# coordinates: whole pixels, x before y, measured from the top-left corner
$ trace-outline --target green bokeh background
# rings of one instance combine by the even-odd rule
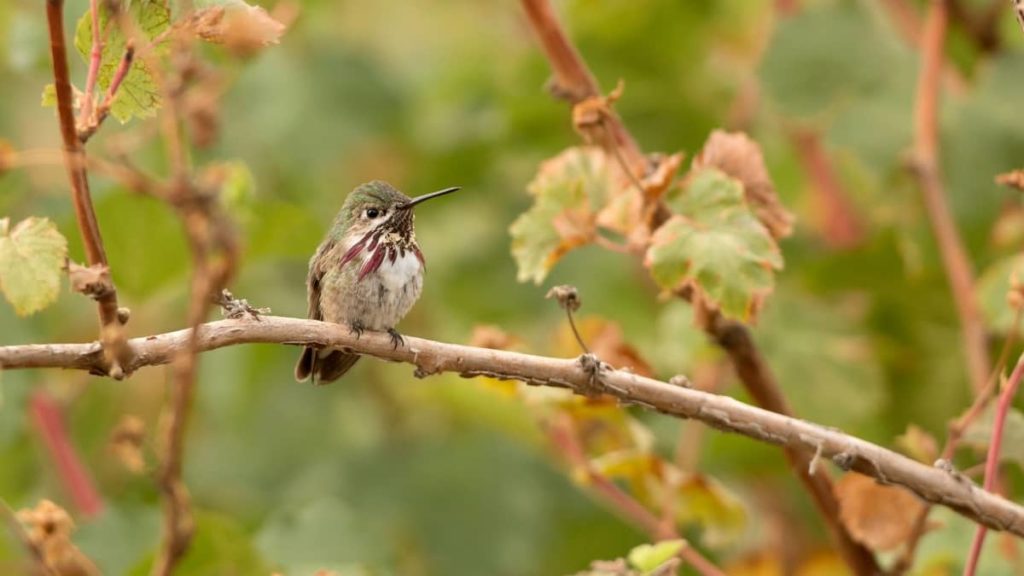
[[[583,314],[613,319],[664,379],[720,360],[679,302],[663,300],[636,260],[588,246],[560,261],[543,286],[517,284],[507,227],[530,204],[525,189],[539,162],[578,142],[567,109],[541,89],[550,73],[517,2],[465,0],[423,2],[302,1],[297,19],[278,45],[243,63],[210,50],[212,60],[234,83],[221,102],[221,138],[194,161],[242,161],[252,173],[255,191],[232,207],[247,250],[233,292],[280,315],[304,316],[306,263],[348,190],[367,179],[385,179],[412,195],[460,184],[464,191],[420,209],[416,232],[429,264],[424,297],[399,328],[407,334],[465,343],[477,324],[495,324],[523,339],[529,352],[552,354],[565,316],[543,296],[549,284],[572,283],[583,293]],[[767,0],[556,2],[574,40],[606,88],[624,78],[627,90],[617,109],[645,150],[695,154],[714,127],[747,129],[761,144],[780,195],[798,217],[795,236],[781,243],[787,262],[755,334],[798,414],[887,445],[912,422],[942,437],[945,422],[969,402],[955,311],[915,185],[903,168],[910,142],[917,55],[896,32],[879,2],[806,0],[802,13],[781,19]],[[529,407],[491,387],[449,376],[415,380],[410,367],[366,359],[338,384],[316,389],[291,381],[295,348],[253,344],[203,355],[184,474],[198,512],[199,534],[181,574],[309,574],[326,567],[348,574],[500,575],[559,574],[583,569],[592,559],[618,557],[646,539],[576,487],[545,444]],[[154,430],[168,380],[166,368],[149,368],[122,382],[50,370],[0,373],[0,496],[16,509],[46,498],[71,506],[27,415],[32,391],[44,389],[62,403],[73,440],[105,501],[100,518],[79,521],[78,544],[110,575],[142,570],[159,540],[159,503],[150,480],[125,473],[106,445],[122,414],[138,415]],[[1024,223],[1009,221],[1009,240],[993,241],[994,222],[1021,207],[1017,195],[992,183],[994,174],[1020,166],[1024,157],[1024,41],[1008,9],[998,25],[1004,48],[984,55],[954,25],[949,54],[953,69],[942,111],[942,159],[951,203],[978,271],[996,265],[1019,249]],[[140,335],[181,328],[190,262],[178,222],[168,208],[97,177],[92,179],[95,204],[122,303],[133,311],[128,331]],[[704,551],[722,565],[773,545],[769,508],[789,510],[794,537],[808,554],[827,545],[818,520],[776,449],[709,430],[698,466],[737,493],[751,509],[749,534],[731,546]],[[59,147],[54,110],[38,106],[42,87],[50,80],[44,10],[35,0],[0,3],[0,137],[20,150]],[[0,175],[0,217],[51,217],[70,241],[72,258],[83,259],[62,165],[50,164]],[[816,194],[793,149],[793,130],[817,131],[866,232],[853,248],[831,248]],[[57,304],[27,319],[0,303],[0,344],[92,340],[96,332],[94,305],[65,288]],[[680,435],[679,421],[637,412],[656,434],[659,451],[670,456]],[[126,132],[153,130],[153,122],[109,123],[88,147],[98,155]],[[1005,314],[1005,267],[991,278],[984,309],[992,321]],[[162,149],[157,144],[138,151],[139,162],[159,173]],[[957,572],[961,556],[930,555],[927,545],[925,559]],[[22,551],[0,539],[0,566],[11,565]],[[84,0],[68,2],[68,27],[88,8]],[[81,86],[85,65],[72,54],[73,76]],[[745,397],[731,376],[724,392]]]

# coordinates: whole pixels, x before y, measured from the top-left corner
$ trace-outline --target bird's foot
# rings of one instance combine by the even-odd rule
[[[350,333],[354,333],[358,341],[365,330],[365,327],[363,323],[359,321],[355,321],[349,324]]]
[[[391,338],[391,341],[393,345],[393,349],[397,349],[400,345],[404,347],[404,339],[400,333],[394,328],[388,328],[387,331]]]

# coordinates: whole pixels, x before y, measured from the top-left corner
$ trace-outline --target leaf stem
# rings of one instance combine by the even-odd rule
[[[80,124],[92,123],[89,121],[92,112],[99,68],[102,59],[103,41],[100,30],[99,5],[99,0],[90,0],[90,9],[92,33],[92,42],[89,65],[83,100],[79,115]]]

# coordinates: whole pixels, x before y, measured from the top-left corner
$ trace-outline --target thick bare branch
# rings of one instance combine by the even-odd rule
[[[836,430],[751,406],[729,397],[703,392],[640,376],[626,371],[602,370],[597,383],[601,390],[625,403],[643,406],[672,416],[697,420],[723,431],[741,434],[753,439],[799,451],[817,453],[819,459],[830,459],[845,470],[854,470],[888,484],[904,486],[928,502],[947,506],[964,516],[990,528],[1024,536],[1024,507],[985,491],[960,475],[922,464],[887,449]],[[259,319],[222,320],[201,325],[195,343],[202,352],[245,343],[312,344],[342,348],[388,360],[413,364],[418,378],[449,371],[465,377],[483,376],[522,381],[529,384],[566,388],[583,394],[594,391],[595,382],[576,359],[560,359],[445,343],[406,336],[406,345],[395,350],[387,333],[366,332],[359,339],[344,326],[303,319],[264,316]],[[92,370],[103,361],[99,342],[74,344],[49,344],[0,347],[0,366],[6,369],[53,368]],[[183,330],[128,340],[131,361],[126,370],[169,363],[189,347],[192,330]]]

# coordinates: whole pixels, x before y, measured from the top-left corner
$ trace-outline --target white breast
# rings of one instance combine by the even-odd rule
[[[389,291],[396,292],[400,292],[409,280],[414,276],[419,273],[421,264],[415,255],[411,250],[407,250],[404,256],[398,256],[393,264],[388,257],[384,259],[377,273],[382,283]]]

